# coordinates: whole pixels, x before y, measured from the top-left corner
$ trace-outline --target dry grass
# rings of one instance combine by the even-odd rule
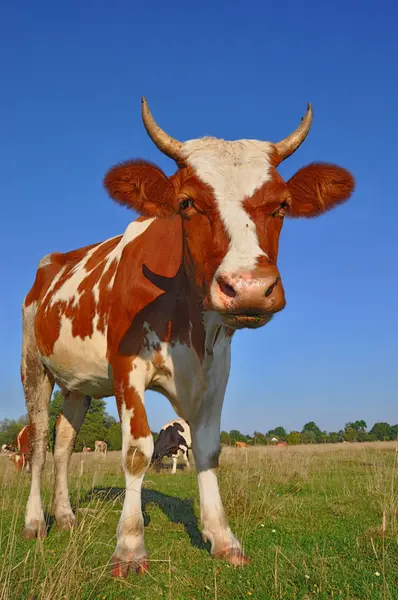
[[[123,479],[120,467],[120,453],[110,452],[106,457],[75,454],[72,459],[70,481],[71,496],[77,512],[78,526],[71,532],[58,532],[54,526],[45,541],[28,542],[21,538],[24,511],[29,488],[29,475],[18,475],[8,458],[0,456],[0,552],[2,556],[0,568],[0,600],[28,599],[43,600],[114,598],[162,598],[185,599],[218,598],[279,598],[287,600],[310,598],[398,598],[397,443],[382,443],[287,447],[263,447],[244,449],[224,448],[221,457],[221,489],[227,513],[251,560],[251,565],[243,571],[237,571],[224,564],[212,560],[198,530],[199,507],[195,472],[179,471],[175,477],[165,470],[158,474],[151,470],[147,474],[143,498],[146,526],[146,541],[151,558],[151,574],[140,579],[131,573],[126,581],[114,582],[110,576],[108,562],[115,546],[115,532],[123,499]],[[50,507],[52,480],[52,459],[49,455],[43,482],[45,508]]]

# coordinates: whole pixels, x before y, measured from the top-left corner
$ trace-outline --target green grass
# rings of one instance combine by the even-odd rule
[[[123,499],[123,482],[119,453],[108,453],[108,457],[74,455],[71,464],[70,487],[73,504],[77,507],[78,525],[73,532],[59,532],[54,525],[44,541],[25,541],[21,536],[25,506],[29,490],[29,475],[18,475],[9,459],[3,456],[0,461],[0,600],[123,599],[244,599],[373,599],[398,599],[398,548],[397,443],[386,443],[241,449],[227,448],[222,452],[220,477],[222,496],[233,529],[240,539],[251,562],[247,568],[237,570],[210,557],[208,545],[203,544],[199,529],[199,505],[195,472],[179,470],[174,477],[165,469],[159,474],[151,469],[147,474],[143,491],[146,544],[151,560],[150,574],[140,577],[131,572],[126,580],[114,581],[110,574],[109,561],[115,546],[115,534]],[[49,455],[44,480],[44,498],[46,509],[51,505],[52,461]]]

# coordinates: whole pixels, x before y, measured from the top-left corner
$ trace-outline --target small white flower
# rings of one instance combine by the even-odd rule
[[[310,577],[307,573],[305,576],[305,577],[307,580],[311,578]]]
[[[263,524],[259,525],[263,528],[266,526]]]
[[[375,574],[378,578],[380,575],[380,574],[377,570],[377,572],[375,572]]]
[[[274,529],[272,529],[272,533],[276,533],[276,530]]]

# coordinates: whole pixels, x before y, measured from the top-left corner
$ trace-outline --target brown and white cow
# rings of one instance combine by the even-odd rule
[[[83,446],[82,453],[86,454],[91,453],[91,448],[89,447]]]
[[[9,455],[10,458],[15,465],[19,471],[25,469],[28,473],[31,469],[32,438],[32,427],[26,424],[20,431],[17,435],[14,444],[15,452],[10,452]]]
[[[101,453],[105,455],[107,454],[107,444],[105,441],[101,441],[97,440],[96,442],[95,440],[95,453]]]
[[[277,262],[279,237],[284,218],[316,217],[348,199],[355,185],[351,174],[339,166],[320,163],[307,165],[285,182],[277,171],[278,165],[301,145],[310,130],[312,115],[311,105],[297,130],[278,143],[250,140],[227,141],[210,137],[180,142],[167,135],[155,122],[144,98],[141,113],[149,136],[162,152],[175,160],[177,171],[169,178],[157,166],[142,160],[130,160],[114,167],[105,175],[104,186],[115,201],[142,214],[120,236],[63,254],[54,252],[41,260],[33,287],[24,300],[22,378],[30,420],[35,429],[31,490],[26,509],[24,534],[27,538],[46,533],[40,487],[46,452],[48,403],[55,382],[64,390],[65,400],[54,453],[56,477],[53,509],[58,526],[71,527],[75,520],[69,500],[66,472],[73,444],[92,397],[116,396],[123,434],[122,463],[127,487],[113,557],[113,575],[126,576],[130,565],[143,572],[148,566],[141,506],[141,485],[153,452],[153,442],[144,404],[145,389],[161,391],[170,401],[179,416],[189,422],[199,485],[203,536],[211,542],[211,553],[236,565],[247,563],[239,542],[232,533],[221,500],[217,478],[221,411],[230,368],[230,342],[237,329],[262,327],[285,306],[285,296]]]

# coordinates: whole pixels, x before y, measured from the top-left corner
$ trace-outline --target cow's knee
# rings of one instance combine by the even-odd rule
[[[124,458],[124,465],[126,470],[130,475],[139,476],[143,475],[149,467],[152,457],[154,445],[152,435],[142,438],[138,440],[131,440]]]

